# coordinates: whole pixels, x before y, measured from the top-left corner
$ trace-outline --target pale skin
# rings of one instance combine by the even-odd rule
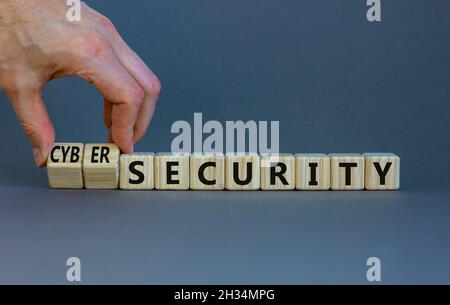
[[[104,97],[104,122],[109,131],[108,136],[110,142],[116,143],[123,153],[132,153],[135,144],[145,135],[154,112],[161,86],[159,80],[138,55],[126,44],[109,19],[82,3],[81,8],[81,21],[71,22],[66,17],[68,7],[64,0],[0,0],[0,89],[5,92],[15,111],[19,122],[31,144],[36,166],[45,167],[47,157],[55,141],[55,132],[42,97],[42,89],[50,80],[68,76],[78,76],[95,85]]]

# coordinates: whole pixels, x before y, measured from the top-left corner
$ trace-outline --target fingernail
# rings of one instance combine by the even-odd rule
[[[36,166],[39,167],[40,167],[44,164],[44,160],[45,161],[42,153],[40,149],[38,148],[33,148],[33,154]]]

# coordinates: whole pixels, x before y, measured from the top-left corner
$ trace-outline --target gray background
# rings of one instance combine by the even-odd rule
[[[87,1],[93,7],[111,18],[127,41],[158,75],[164,85],[159,105],[148,136],[135,148],[140,151],[168,151],[173,138],[169,129],[173,122],[181,119],[192,121],[194,112],[202,112],[205,120],[280,120],[281,150],[287,152],[344,152],[393,151],[402,157],[402,189],[398,192],[148,192],[51,190],[47,188],[46,171],[34,169],[31,150],[4,95],[0,95],[0,283],[65,283],[65,260],[71,256],[81,257],[83,283],[233,284],[366,283],[366,259],[371,256],[381,257],[383,283],[450,283],[450,204],[449,200],[450,106],[450,2],[445,0],[410,0],[382,1],[382,23],[367,22],[365,1],[188,0],[118,1]],[[78,78],[56,80],[46,87],[45,95],[57,132],[57,141],[102,142],[107,138],[102,121],[102,98],[96,90]]]

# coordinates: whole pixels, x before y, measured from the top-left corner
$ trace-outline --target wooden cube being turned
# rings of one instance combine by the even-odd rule
[[[266,155],[261,155],[261,179],[260,184],[262,190],[293,190],[295,187],[295,157],[291,154],[268,154]]]
[[[365,188],[368,190],[398,190],[400,187],[400,158],[396,155],[392,153],[365,153],[363,155],[365,159]]]
[[[53,188],[81,189],[84,187],[83,178],[82,166],[84,149],[84,145],[79,143],[55,143],[48,157],[47,164],[47,171],[49,186]]]
[[[296,189],[301,190],[330,190],[330,159],[328,155],[324,154],[296,154],[295,159],[296,157]]]
[[[223,190],[225,187],[225,158],[223,154],[198,154],[196,153],[190,156],[190,188],[193,190]]]
[[[188,190],[190,185],[189,180],[189,171],[190,155],[185,153],[157,153],[154,158],[155,182],[155,188],[158,190]]]
[[[119,163],[120,149],[114,144],[86,144],[84,152],[83,168],[84,184],[87,189],[117,189],[119,182]]]
[[[364,157],[360,154],[330,154],[331,170],[331,190],[364,190]]]
[[[129,190],[149,190],[154,188],[154,153],[133,153],[131,154],[122,154],[120,157],[120,189]]]
[[[258,190],[260,187],[260,156],[256,154],[252,153],[230,153],[225,155],[225,188],[228,190]]]

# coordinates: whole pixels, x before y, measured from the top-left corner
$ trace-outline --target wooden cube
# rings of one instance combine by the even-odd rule
[[[270,154],[261,156],[261,166],[260,170],[261,174],[261,180],[260,182],[262,190],[293,190],[295,187],[295,157],[291,154]]]
[[[49,186],[53,188],[82,189],[84,186],[83,179],[82,166],[84,150],[84,145],[79,143],[55,143],[47,160],[47,171]]]
[[[120,149],[114,144],[86,144],[84,152],[83,168],[84,184],[87,189],[117,189],[119,181],[119,163]]]
[[[131,154],[122,154],[120,157],[120,189],[129,190],[149,190],[154,188],[154,153],[133,153]]]
[[[364,190],[364,157],[360,154],[330,154],[331,170],[331,190]]]
[[[258,190],[260,187],[260,159],[259,155],[252,153],[230,153],[225,156],[225,178],[226,176],[225,188],[228,190]]]
[[[225,187],[225,158],[223,154],[193,154],[190,158],[190,188],[193,190],[223,190]]]
[[[328,155],[324,154],[296,154],[295,159],[296,157],[296,189],[301,190],[330,190],[330,159]]]
[[[398,190],[400,186],[400,158],[396,155],[392,153],[365,153],[363,155],[365,159],[365,188],[368,190]]]
[[[155,155],[154,163],[155,173],[155,188],[158,190],[188,190],[190,185],[189,180],[189,168],[190,158],[189,154],[179,153],[159,153]]]

